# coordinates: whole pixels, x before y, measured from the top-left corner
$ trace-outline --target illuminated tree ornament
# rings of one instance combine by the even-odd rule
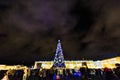
[[[58,40],[58,42],[55,56],[53,66],[55,68],[65,68],[65,64],[62,50],[60,40]]]

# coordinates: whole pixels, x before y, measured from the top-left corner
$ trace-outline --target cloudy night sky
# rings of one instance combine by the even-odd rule
[[[60,39],[62,44],[63,52],[65,60],[81,60],[82,58],[90,60],[95,60],[108,58],[118,56],[120,56],[120,0],[0,0],[0,64],[34,64],[34,61],[43,60],[53,60],[55,55],[55,53],[57,46],[57,40]]]

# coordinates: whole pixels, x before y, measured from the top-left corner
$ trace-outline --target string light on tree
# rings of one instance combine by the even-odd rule
[[[61,44],[59,39],[58,42],[55,56],[54,61],[53,67],[55,68],[59,68],[57,67],[61,68],[65,68],[65,64],[63,54]]]

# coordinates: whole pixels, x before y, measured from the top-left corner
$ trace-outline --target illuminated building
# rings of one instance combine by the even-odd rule
[[[101,62],[104,67],[115,68],[116,67],[115,64],[118,63],[120,64],[120,57],[115,57],[113,58],[112,58],[101,60]]]
[[[78,61],[73,60],[67,61],[69,60],[65,61],[64,60],[64,56],[63,58],[62,50],[60,42],[60,40],[58,40],[58,46],[57,44],[56,54],[54,60],[55,61],[35,61],[34,67],[35,69],[38,68],[42,67],[47,69],[51,69],[49,68],[56,66],[54,67],[59,67],[63,66],[67,68],[68,69],[72,69],[76,68],[85,67],[97,69],[108,67],[111,68],[115,68],[116,66],[115,65],[116,63],[120,63],[120,57],[118,57],[107,59],[94,61],[92,60],[76,60]],[[86,63],[86,65],[83,65],[83,63]],[[59,51],[60,53],[58,56]]]
[[[74,69],[76,67],[80,68],[81,67],[85,67],[81,64],[84,62],[86,62],[88,68],[98,69],[107,67],[112,68],[116,68],[115,64],[118,63],[120,64],[120,57],[116,57],[108,59],[94,61],[90,60],[85,60],[71,61],[65,61],[66,68],[69,69]],[[40,63],[41,67],[48,69],[52,67],[53,63],[53,61],[35,61],[35,63],[34,68],[38,68],[38,67]]]

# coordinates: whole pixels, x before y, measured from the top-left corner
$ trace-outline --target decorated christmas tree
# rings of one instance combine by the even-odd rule
[[[53,67],[56,68],[65,68],[65,65],[64,58],[61,45],[60,40],[58,40],[58,42],[55,56],[54,61]]]

